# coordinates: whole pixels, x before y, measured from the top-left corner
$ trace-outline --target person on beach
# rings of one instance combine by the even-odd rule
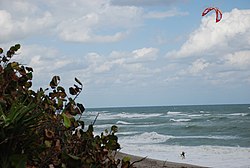
[[[180,154],[183,160],[184,158],[185,160],[185,152],[184,151]]]

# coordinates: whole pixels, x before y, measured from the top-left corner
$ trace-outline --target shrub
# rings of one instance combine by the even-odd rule
[[[54,76],[50,83],[50,88],[42,89],[35,91],[31,89],[32,83],[33,71],[32,67],[25,66],[17,62],[11,60],[20,48],[20,43],[9,48],[5,55],[2,48],[0,48],[0,167],[33,167],[31,168],[42,167],[84,168],[93,167],[116,167],[120,164],[124,168],[133,166],[128,162],[121,162],[114,157],[114,152],[121,148],[116,135],[117,127],[112,125],[110,131],[106,131],[100,135],[93,135],[93,125],[89,125],[87,129],[84,129],[84,121],[77,119],[77,115],[83,115],[85,108],[81,103],[77,103],[76,99],[82,91],[83,85],[76,77],[74,86],[69,88],[69,94],[65,90],[60,84],[60,76]]]

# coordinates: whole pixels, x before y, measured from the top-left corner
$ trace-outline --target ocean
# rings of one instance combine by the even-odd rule
[[[106,129],[110,129],[112,125],[118,126],[118,131],[117,136],[122,148],[121,152],[165,161],[169,161],[183,163],[194,164],[202,166],[224,168],[236,168],[240,167],[245,168],[250,167],[250,104],[242,105],[200,105],[178,106],[137,107],[94,108],[87,109],[83,116],[86,125],[93,123],[98,114],[94,127],[95,134],[99,134]],[[186,157],[182,158],[180,154],[185,151]]]

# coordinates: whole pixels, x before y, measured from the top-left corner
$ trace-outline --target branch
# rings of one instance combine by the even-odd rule
[[[99,115],[99,111],[97,115],[98,116],[96,116],[94,121],[92,125],[94,126],[95,123]]]
[[[147,156],[139,160],[132,162],[131,166],[132,166],[136,163],[140,162],[146,159],[147,157]]]

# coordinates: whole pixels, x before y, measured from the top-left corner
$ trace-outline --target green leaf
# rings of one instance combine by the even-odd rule
[[[118,127],[114,125],[111,127],[111,131],[114,133],[118,132]]]
[[[0,119],[2,119],[5,123],[7,119],[7,118],[3,111],[1,104],[0,106]]]
[[[19,68],[19,64],[17,62],[13,62],[10,64],[13,69],[18,69]]]
[[[58,107],[60,110],[63,106],[63,100],[62,99],[58,99]]]
[[[27,156],[22,154],[17,155],[19,154],[15,154],[11,156],[10,155],[10,159],[12,167],[19,168],[26,168],[26,164]]]
[[[20,44],[17,44],[13,47],[15,47],[15,51],[19,50],[21,46]]]
[[[15,46],[11,46],[10,49],[11,51],[15,51],[16,50]]]
[[[130,162],[131,158],[130,160],[130,157],[126,156],[121,160],[124,162]]]
[[[50,148],[52,144],[52,141],[46,140],[45,139],[44,143],[47,148]]]
[[[32,80],[33,76],[32,72],[26,74],[29,80]]]
[[[62,114],[64,122],[64,126],[67,128],[70,128],[71,124],[71,121],[69,117],[64,113]]]
[[[25,85],[26,88],[30,88],[32,86],[32,82],[26,82]]]
[[[1,47],[0,49],[0,54],[4,53],[3,52],[3,49]]]
[[[75,160],[80,160],[81,158],[80,157],[69,154],[68,155],[68,156]]]

